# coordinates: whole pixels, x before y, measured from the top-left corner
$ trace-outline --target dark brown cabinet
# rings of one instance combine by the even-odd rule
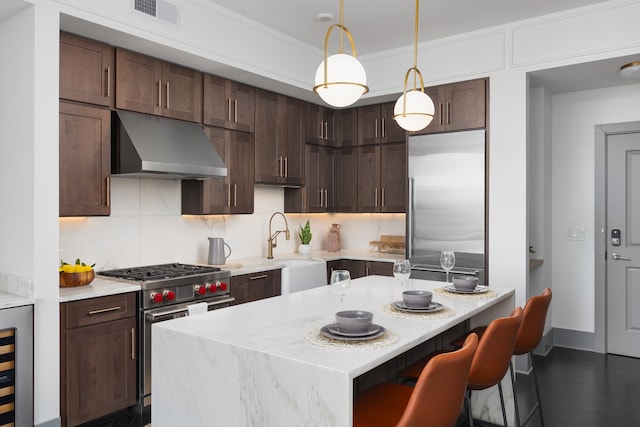
[[[219,77],[208,74],[204,74],[204,87],[203,124],[247,132],[254,133],[255,107],[255,88]]]
[[[331,212],[335,210],[335,194],[334,177],[336,154],[336,150],[331,147],[323,146],[312,144],[305,144],[305,186],[302,188],[285,188],[285,212],[295,212],[302,213],[311,212],[315,213],[322,212]]]
[[[230,293],[231,297],[235,298],[234,305],[245,303],[271,297],[281,295],[281,270],[277,269],[235,276],[232,276],[230,280]]]
[[[109,107],[113,107],[115,86],[115,66],[114,47],[94,40],[84,38],[70,33],[60,32],[60,42],[59,97],[64,99],[77,101]]]
[[[60,102],[59,109],[59,216],[75,216],[110,215],[111,123],[111,111],[102,108],[65,102]]]
[[[303,185],[303,173],[304,103],[296,99],[257,89],[256,93],[255,122],[255,182],[259,183],[298,186]]]
[[[335,112],[336,142],[336,146],[343,147],[354,146],[358,144],[358,109],[356,108],[340,110]]]
[[[116,107],[123,109],[189,121],[202,122],[202,111],[203,81],[202,72],[141,54],[117,48],[116,53]]]
[[[335,145],[335,122],[334,118],[335,114],[333,110],[313,104],[307,103],[306,106],[306,112],[305,141],[308,143],[333,146]]]
[[[75,426],[133,405],[137,402],[137,348],[136,293],[127,293],[116,295],[89,299],[61,304],[60,311],[61,343],[61,366],[60,397],[62,426]]]
[[[370,275],[393,276],[393,263],[389,262],[356,260],[350,259],[340,259],[327,262],[327,280],[329,280],[331,276],[331,272],[334,270],[341,269],[348,270],[352,279],[354,279]]]
[[[430,96],[434,103],[435,109],[434,120],[423,130],[416,133],[420,134],[460,130],[467,129],[484,128],[486,124],[486,103],[487,79],[479,79],[440,86],[425,88],[425,92]]]
[[[347,213],[350,212],[358,212],[358,147],[341,147],[336,150],[335,173],[335,211]]]
[[[205,127],[205,131],[219,153],[223,157],[228,173],[226,178],[215,178],[204,180],[182,180],[182,214],[206,215],[213,214],[249,214],[254,212],[254,136],[248,133],[216,128]]]
[[[406,211],[407,163],[406,142],[390,144],[372,145],[358,147],[358,188],[357,192],[358,200],[358,212],[379,212],[388,213],[392,212],[401,213]]]
[[[393,113],[394,103],[381,104],[359,107],[357,112],[358,132],[358,145],[380,144],[381,143],[402,142],[406,140],[406,131],[397,124],[393,117]]]

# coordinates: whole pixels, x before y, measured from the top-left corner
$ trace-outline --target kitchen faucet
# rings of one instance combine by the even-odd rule
[[[277,237],[279,233],[285,232],[286,240],[290,240],[290,233],[287,220],[284,214],[278,211],[273,213],[270,219],[269,224],[268,252],[267,259],[273,259],[273,250],[277,245]],[[278,230],[272,233],[271,229],[274,216],[279,215],[283,217],[285,224],[285,230]]]

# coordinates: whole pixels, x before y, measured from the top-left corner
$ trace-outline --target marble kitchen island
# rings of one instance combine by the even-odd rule
[[[397,279],[380,276],[369,276],[352,281],[352,290],[341,307],[327,286],[159,323],[153,325],[152,358],[152,422],[154,427],[182,425],[205,426],[350,426],[352,422],[352,405],[355,379],[468,319],[470,328],[509,313],[514,305],[514,290],[492,289],[490,298],[462,298],[434,293],[434,300],[446,306],[449,314],[430,318],[393,315],[387,308],[389,303],[400,299],[401,291]],[[355,308],[374,312],[374,323],[385,327],[387,332],[378,346],[372,342],[362,347],[343,347],[323,344],[316,330],[333,321],[336,310]],[[411,280],[413,288],[434,290],[443,286],[442,282]]]

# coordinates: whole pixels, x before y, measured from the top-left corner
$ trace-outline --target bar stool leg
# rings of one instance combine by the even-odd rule
[[[537,401],[536,405],[534,408],[535,411],[536,407],[539,412],[540,421],[541,427],[544,427],[544,423],[542,407],[539,386],[537,376],[537,370],[535,364],[533,352],[530,352],[531,361],[535,388]]]
[[[510,369],[512,386],[514,402],[514,409],[515,413],[516,425],[517,427],[521,427],[521,423],[519,413],[519,409],[517,397],[517,390],[515,370],[514,369],[513,362],[510,362],[509,369]]]
[[[504,426],[508,427],[508,423],[507,419],[506,410],[504,402],[504,398],[503,393],[501,382],[498,382],[498,387],[501,404],[501,407],[503,416]]]
[[[465,395],[465,405],[467,409],[467,413],[469,420],[469,425],[470,427],[474,427],[472,410],[471,403],[471,390],[470,391],[469,389]]]

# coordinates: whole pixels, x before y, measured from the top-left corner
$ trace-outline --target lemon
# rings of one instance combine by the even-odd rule
[[[66,273],[71,273],[75,272],[75,267],[72,265],[66,264],[62,266],[62,271]]]

